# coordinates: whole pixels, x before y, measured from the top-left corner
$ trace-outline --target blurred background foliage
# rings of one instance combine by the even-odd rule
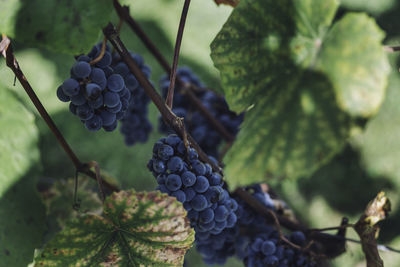
[[[297,180],[271,181],[272,185],[296,212],[301,219],[312,227],[326,227],[338,225],[343,215],[349,217],[351,222],[355,222],[367,204],[379,190],[385,190],[392,201],[393,210],[389,218],[383,222],[379,242],[400,248],[400,211],[398,207],[400,203],[400,163],[400,99],[400,78],[398,71],[400,61],[396,55],[391,55],[393,71],[391,75],[386,97],[379,113],[365,125],[365,132],[355,132],[347,147],[328,164],[315,173],[311,178]],[[17,57],[27,78],[69,143],[82,161],[97,160],[102,168],[115,177],[123,188],[133,188],[137,190],[152,190],[157,184],[145,165],[151,156],[152,145],[161,136],[157,131],[158,112],[152,103],[150,109],[150,115],[154,129],[147,144],[138,144],[132,147],[126,147],[121,134],[117,131],[110,133],[102,131],[94,133],[87,131],[79,120],[69,112],[68,105],[59,101],[55,93],[58,86],[69,74],[69,69],[74,61],[73,57],[43,50],[26,47],[22,44],[17,44],[15,48]],[[180,64],[190,66],[201,78],[207,86],[219,91],[218,74],[211,61],[209,45],[228,17],[232,9],[226,6],[217,7],[212,0],[194,0],[191,5],[182,45]],[[124,0],[131,5],[131,13],[157,45],[167,59],[172,60],[174,41],[183,1],[163,0],[142,1]],[[0,85],[13,91],[36,116],[36,123],[40,131],[41,179],[52,179],[67,178],[74,175],[74,168],[42,120],[32,106],[19,83],[13,86],[14,75],[6,68],[4,60],[0,58]],[[398,22],[400,11],[400,2],[393,0],[344,0],[339,15],[349,11],[365,11],[377,18],[378,24],[389,34],[385,43],[398,44],[400,40],[400,28]],[[147,64],[152,67],[152,80],[158,89],[158,81],[163,71],[128,26],[124,24],[121,34],[122,39],[130,50],[143,55]],[[365,266],[364,258],[359,244],[348,243],[348,252],[333,261],[331,266]],[[392,252],[381,252],[386,266],[399,266],[400,255]],[[205,266],[197,253],[191,250],[187,258],[188,267]],[[243,266],[239,261],[232,259],[225,266]],[[348,236],[357,239],[356,234],[350,230]],[[118,19],[114,13],[113,20],[114,24],[118,24]]]

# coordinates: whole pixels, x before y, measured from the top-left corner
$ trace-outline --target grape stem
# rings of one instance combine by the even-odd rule
[[[179,58],[179,54],[181,46],[183,34],[190,2],[190,0],[185,0],[181,16],[178,30],[175,45],[174,53],[173,62],[170,74],[170,80],[166,101],[166,103],[169,108],[172,109],[173,103],[173,99],[175,86],[176,74]]]
[[[103,57],[105,53],[106,49],[106,44],[107,40],[108,39],[104,38],[102,43],[101,50],[98,56],[89,62],[90,65],[93,65],[99,62]]]
[[[172,71],[170,65],[162,54],[140,26],[129,13],[129,7],[125,6],[124,7],[119,4],[118,0],[113,0],[114,6],[116,11],[121,19],[127,22],[131,29],[132,29],[158,62],[163,69],[170,75]],[[194,92],[204,90],[199,88],[193,84],[189,83],[185,83],[177,77],[176,81],[179,85],[179,88],[183,89],[182,92],[191,102],[206,118],[210,123],[221,135],[227,142],[233,142],[235,138],[208,110],[197,97]]]
[[[171,109],[167,106],[162,98],[145,76],[137,65],[134,60],[131,56],[123,43],[120,39],[116,30],[113,24],[109,23],[103,30],[104,34],[113,46],[116,52],[117,51],[121,58],[126,64],[131,72],[137,79],[139,83],[160,112],[163,119],[167,125],[169,125],[185,142],[185,136],[187,136],[187,140],[189,141],[191,146],[196,150],[201,160],[208,163],[212,166],[213,170],[222,174],[223,172],[221,168],[218,165],[214,164],[204,152],[189,133],[187,133],[183,121],[173,113]]]
[[[105,199],[105,195],[103,187],[103,181],[100,174],[100,169],[99,164],[95,161],[91,161],[87,163],[87,166],[90,168],[94,168],[96,176],[96,179],[98,184],[98,188],[100,193],[100,197],[103,203],[104,203]]]
[[[4,57],[6,61],[6,65],[11,69],[19,81],[32,102],[43,119],[56,138],[59,143],[75,167],[77,171],[83,173],[96,180],[96,174],[91,170],[87,164],[81,162],[71,148],[55,124],[37,96],[33,89],[24,75],[14,55],[10,40],[7,36],[3,34],[2,36],[2,40],[0,43],[0,52]],[[119,191],[119,189],[105,181],[103,181],[103,184],[112,191]]]

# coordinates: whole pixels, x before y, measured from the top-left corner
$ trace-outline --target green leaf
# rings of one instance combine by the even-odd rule
[[[29,112],[25,108],[8,89],[0,86],[0,130],[0,161],[0,197],[15,183],[22,177],[37,160],[39,154],[37,148],[38,132],[34,122],[34,116]]]
[[[364,14],[350,13],[333,26],[325,41],[326,45],[322,47],[319,58],[316,64],[317,69],[321,70],[329,76],[335,87],[338,102],[340,107],[352,115],[367,117],[374,115],[379,109],[384,99],[388,77],[390,70],[388,60],[381,45],[384,35],[375,23],[373,19]]]
[[[41,254],[36,257],[34,266],[169,266],[177,266],[182,265],[184,255],[194,241],[194,232],[191,228],[182,204],[175,199],[159,192],[135,192],[131,190],[115,193],[106,199],[104,206],[104,216],[88,215],[70,222],[53,240],[48,243]]]
[[[225,158],[227,175],[231,181],[242,184],[263,179],[267,175],[271,177],[290,177],[295,178],[305,175],[309,175],[341,149],[348,136],[352,125],[350,116],[367,117],[375,113],[383,100],[389,68],[387,60],[381,45],[383,35],[372,19],[362,14],[349,14],[330,27],[338,5],[336,0],[321,1],[317,0],[285,0],[279,1],[243,0],[235,9],[226,23],[211,45],[211,55],[215,65],[219,69],[225,96],[231,108],[237,112],[247,111],[242,128],[232,148]]]
[[[101,33],[101,29],[109,22],[112,10],[112,1],[104,0],[92,0],[86,1],[74,0],[70,1],[64,0],[57,1],[47,0],[37,0],[25,1],[7,0],[1,2],[11,7],[9,14],[7,8],[5,13],[0,11],[0,21],[2,21],[4,16],[4,22],[0,24],[0,32],[8,35],[14,38],[18,41],[27,43],[34,46],[42,46],[55,51],[73,54],[78,54],[87,52],[98,39]]]
[[[11,92],[4,87],[0,86],[0,137],[0,260],[0,267],[17,266],[26,266],[32,259],[34,248],[40,247],[45,226],[45,210],[36,191],[36,181],[39,158],[39,152],[37,147],[38,139],[38,132],[35,125],[33,115],[29,112],[24,107]]]
[[[48,228],[46,238],[47,239],[51,238],[56,233],[63,229],[68,221],[74,218],[78,218],[86,213],[96,214],[100,215],[102,211],[102,203],[97,193],[97,183],[87,177],[79,177],[78,184],[78,199],[80,204],[79,211],[78,211],[73,208],[74,189],[75,178],[71,178],[66,180],[57,180],[49,187],[40,192],[44,203],[47,209],[47,224]],[[42,185],[43,188],[46,185]]]
[[[2,8],[0,10],[0,33],[4,33],[15,32],[15,24],[18,11],[20,9],[21,5],[21,1],[17,0],[5,0],[1,1],[1,3]]]
[[[397,2],[396,0],[340,0],[342,6],[346,8],[355,10],[360,11],[366,11],[374,15],[378,15],[394,7]]]
[[[21,266],[27,266],[32,260],[34,249],[41,246],[46,225],[45,209],[36,190],[36,181],[37,173],[31,172],[27,175],[5,193],[0,196],[0,267]]]
[[[261,181],[266,174],[268,178],[295,178],[311,174],[322,164],[331,159],[344,145],[350,126],[350,121],[347,115],[340,111],[336,105],[332,86],[325,76],[310,72],[304,72],[299,79],[292,79],[296,82],[288,81],[287,88],[291,90],[287,94],[283,94],[278,90],[271,91],[268,98],[258,107],[249,110],[246,114],[245,119],[236,141],[224,159],[226,163],[225,171],[231,185],[240,185]]]
[[[389,83],[387,90],[387,95],[381,109],[376,116],[369,121],[363,133],[353,138],[352,143],[360,150],[365,167],[369,174],[373,176],[382,176],[389,177],[398,187],[400,184],[400,170],[398,162],[400,155],[400,90],[400,75],[396,72],[392,72],[390,76]],[[394,55],[392,64],[393,68],[398,68],[398,56]]]

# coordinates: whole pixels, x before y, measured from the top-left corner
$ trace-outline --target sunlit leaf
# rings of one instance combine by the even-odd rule
[[[265,177],[297,177],[309,175],[334,155],[341,150],[349,135],[352,124],[351,117],[369,117],[377,111],[383,101],[389,68],[386,56],[381,45],[384,35],[372,19],[363,14],[348,14],[331,26],[338,4],[336,0],[321,1],[317,0],[285,0],[279,1],[243,0],[233,11],[231,16],[211,45],[214,64],[220,71],[224,94],[229,104],[236,112],[247,111],[241,131],[225,159],[227,175],[231,182],[244,184],[261,180]]]
[[[72,221],[48,243],[42,252],[35,260],[35,266],[161,266],[175,266],[182,265],[184,256],[194,240],[194,232],[191,228],[182,204],[175,199],[159,192],[146,192],[122,191],[114,194],[107,198],[104,204],[104,216],[88,215]]]

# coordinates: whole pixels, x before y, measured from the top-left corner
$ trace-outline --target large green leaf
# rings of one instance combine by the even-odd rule
[[[113,194],[107,198],[104,204],[104,218],[97,215],[88,215],[72,221],[48,243],[41,254],[36,257],[34,266],[169,266],[175,266],[182,265],[184,255],[194,241],[194,232],[191,228],[182,204],[175,199],[159,192],[146,192],[123,191]]]
[[[0,197],[29,170],[33,163],[36,163],[39,154],[37,149],[38,133],[34,120],[34,116],[29,112],[25,108],[9,90],[3,87],[0,87],[0,130],[0,161]]]
[[[86,1],[76,0],[69,1],[65,0],[56,1],[48,0],[5,0],[1,2],[4,12],[0,11],[0,32],[4,33],[22,42],[28,43],[34,46],[40,45],[59,52],[63,52],[73,54],[77,54],[87,52],[93,44],[97,41],[102,29],[110,19],[112,9],[112,1],[106,0],[90,0]],[[3,8],[4,3],[7,9]]]
[[[369,117],[377,112],[383,101],[389,73],[389,65],[388,60],[380,43],[384,36],[375,23],[373,19],[364,14],[359,14],[353,13],[347,15],[337,23],[326,37],[325,42],[321,49],[320,55],[316,64],[316,68],[327,74],[333,83],[335,88],[339,105],[342,109],[350,113],[351,115]]]
[[[381,43],[383,35],[372,19],[362,14],[349,14],[330,27],[338,5],[337,0],[284,0],[280,1],[242,0],[211,45],[214,64],[219,69],[226,99],[232,108],[238,112],[247,110],[245,121],[235,143],[225,158],[227,175],[232,182],[245,183],[262,180],[265,175],[276,177],[297,177],[310,174],[329,159],[343,147],[351,127],[350,116],[368,117],[375,113],[383,100],[389,67]]]
[[[32,260],[34,249],[42,245],[43,236],[46,226],[46,222],[45,209],[36,190],[36,181],[37,173],[31,173],[22,179],[5,193],[0,198],[0,267],[21,266],[27,266]]]
[[[268,178],[277,177],[281,178],[290,177],[299,177],[310,174],[322,164],[329,160],[345,143],[350,124],[350,119],[336,107],[332,86],[324,76],[311,72],[302,73],[300,79],[295,78],[287,83],[288,94],[282,94],[278,89],[271,91],[263,103],[259,103],[262,108],[254,108],[247,112],[242,128],[233,146],[224,159],[227,163],[225,169],[229,181],[236,185],[260,181],[266,174]]]
[[[399,73],[393,72],[390,76],[387,92],[387,96],[378,114],[369,121],[364,132],[354,138],[353,142],[360,151],[367,171],[374,176],[383,176],[390,177],[399,187],[400,183],[400,165],[397,163],[400,156],[400,93],[400,77]],[[398,68],[398,56],[393,57],[393,68]]]
[[[0,200],[0,267],[17,266],[25,266],[31,261],[33,254],[33,249],[41,245],[42,237],[45,226],[45,210],[36,191],[36,180],[39,158],[37,143],[38,139],[38,133],[34,121],[33,115],[24,108],[24,107],[12,93],[4,87],[0,86]]]

